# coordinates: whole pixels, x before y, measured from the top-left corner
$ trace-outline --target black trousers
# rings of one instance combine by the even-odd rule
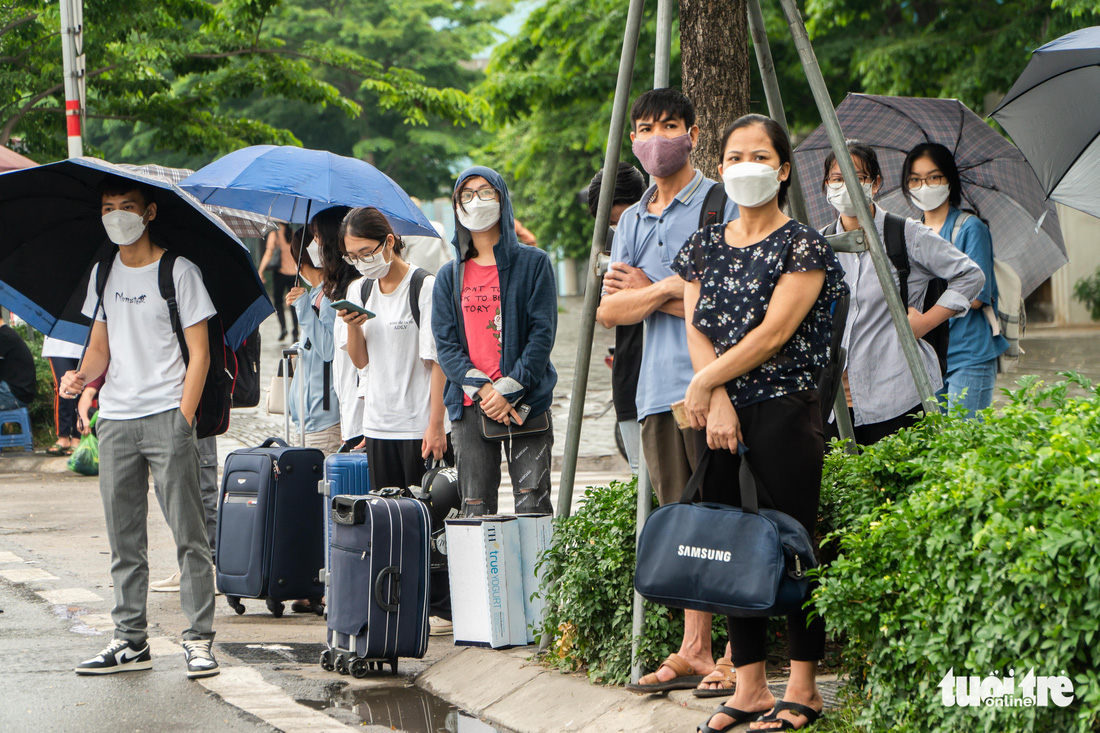
[[[855,426],[853,430],[856,443],[862,446],[872,445],[880,440],[901,430],[912,426],[924,414],[922,405],[918,405],[903,414],[885,421]],[[840,437],[835,420],[825,426],[826,440]],[[855,418],[850,407],[848,412]]]
[[[288,274],[284,274],[277,271],[270,271],[272,276],[272,291],[273,303],[280,328],[283,333],[287,332],[284,309],[289,310],[293,324],[293,335],[296,339],[299,329],[295,309],[285,305],[285,295],[294,285],[296,276]]]
[[[55,387],[54,392],[55,418],[56,433],[59,438],[81,438],[80,432],[77,427],[77,398],[67,399],[60,397],[58,389],[60,379],[66,372],[77,369],[79,365],[79,359],[60,357],[49,357],[48,360],[53,374]]]
[[[377,491],[382,488],[391,487],[406,488],[412,486],[419,486],[427,469],[426,462],[421,456],[422,439],[381,439],[366,437],[365,452],[368,457],[371,491]],[[448,435],[448,446],[443,458],[448,465],[455,465],[453,453]]]
[[[804,526],[813,539],[817,520],[825,443],[817,391],[809,390],[763,401],[737,410],[749,460],[757,478],[759,506],[785,512]],[[738,478],[741,458],[727,450],[713,451],[702,491],[702,499],[740,507],[740,490]],[[736,667],[766,660],[768,619],[729,617],[728,622],[733,662]],[[820,615],[808,624],[809,608],[788,615],[788,630],[791,659],[797,661],[818,661],[824,657],[825,627]],[[697,435],[699,456],[707,449],[705,431]]]

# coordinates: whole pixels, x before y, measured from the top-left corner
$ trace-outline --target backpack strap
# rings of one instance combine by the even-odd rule
[[[967,219],[971,218],[972,215],[964,211],[961,210],[955,221],[951,235],[951,242],[955,243],[963,225]]]
[[[700,213],[697,229],[701,229],[724,221],[724,213],[728,197],[723,184],[719,182],[714,182],[706,194]]]
[[[365,308],[368,299],[373,289],[374,281],[373,279],[365,278],[360,288],[361,302]]]
[[[323,392],[322,407],[323,411],[329,411],[331,407],[330,395],[332,375],[332,361],[323,361]]]
[[[909,305],[909,294],[908,279],[911,271],[905,238],[905,218],[886,211],[884,226],[884,244],[887,255],[898,273],[899,277],[899,289],[903,306],[907,309]]]
[[[165,250],[159,262],[158,269],[158,284],[161,296],[166,302],[168,306],[170,321],[178,341],[185,366],[189,364],[189,352],[186,342],[179,311],[173,277],[174,265],[178,255],[170,250]]]
[[[409,292],[410,309],[415,323],[418,329],[420,328],[420,322],[421,314],[419,300],[424,281],[429,273],[422,268],[416,267],[412,273]]]
[[[822,235],[827,237],[837,234],[837,229],[838,229],[836,220],[833,220],[821,233]]]
[[[111,253],[95,264],[95,291],[97,298],[87,335],[84,344],[81,358],[81,362],[90,342],[90,338],[99,312],[102,307],[103,296],[108,278],[114,261],[116,250],[112,250]]]

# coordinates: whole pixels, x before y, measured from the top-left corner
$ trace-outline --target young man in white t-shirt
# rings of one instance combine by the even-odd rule
[[[103,225],[110,239],[119,245],[100,299],[96,292],[96,267],[91,275],[83,313],[94,320],[87,350],[78,370],[65,373],[58,388],[63,398],[76,397],[87,383],[108,371],[101,393],[97,431],[100,443],[100,485],[112,558],[111,571],[115,589],[114,640],[103,652],[75,667],[78,675],[97,675],[152,668],[147,636],[146,601],[149,579],[147,548],[148,483],[150,469],[159,490],[165,517],[175,539],[181,575],[181,605],[190,625],[182,634],[188,678],[216,676],[220,670],[212,654],[214,602],[214,579],[199,483],[199,459],[194,422],[209,363],[207,319],[216,313],[196,265],[181,257],[174,264],[173,275],[180,318],[189,355],[186,365],[158,283],[158,270],[164,250],[151,242],[149,224],[157,215],[152,189],[128,179],[111,177],[100,186]]]

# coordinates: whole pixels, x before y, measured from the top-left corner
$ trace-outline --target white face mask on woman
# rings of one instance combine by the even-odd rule
[[[319,244],[315,239],[310,241],[306,248],[306,252],[313,267],[320,269],[322,266],[322,259]]]
[[[109,238],[117,245],[126,246],[133,244],[141,237],[147,227],[143,216],[133,212],[117,209],[102,215],[102,222]]]
[[[730,199],[739,206],[749,208],[761,206],[775,198],[781,185],[779,178],[779,170],[763,163],[741,162],[725,167],[722,174],[725,190]]]
[[[385,244],[383,244],[382,251],[378,253],[369,255],[356,261],[355,266],[360,274],[369,279],[377,280],[386,276],[390,270],[393,260],[392,256],[388,263],[385,259]]]
[[[485,201],[475,197],[472,201],[464,205],[455,206],[456,216],[461,224],[471,232],[483,232],[493,227],[500,219],[500,202],[495,200]]]
[[[943,203],[947,201],[950,194],[950,186],[946,184],[935,186],[931,186],[926,182],[917,189],[912,189],[908,192],[914,204],[923,211],[928,212],[939,208]]]
[[[842,185],[838,188],[834,190],[831,186],[827,186],[827,200],[842,216],[851,217],[857,216],[856,206],[849,195],[847,187]],[[869,201],[872,197],[872,187],[871,183],[864,183],[860,186]]]

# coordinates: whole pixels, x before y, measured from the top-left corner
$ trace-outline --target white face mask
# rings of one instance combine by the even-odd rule
[[[841,186],[838,190],[827,186],[827,197],[828,201],[842,216],[851,217],[857,216],[857,212],[856,207],[848,193],[847,186]],[[870,201],[872,197],[872,187],[871,183],[862,183],[861,187],[866,198]]]
[[[485,201],[475,197],[473,201],[465,205],[465,210],[460,206],[456,208],[456,216],[461,224],[471,232],[483,232],[493,227],[500,219],[500,202],[495,200]]]
[[[357,261],[355,266],[360,274],[367,278],[376,280],[386,276],[390,270],[393,260],[392,256],[388,263],[385,259],[385,247],[384,245],[382,251],[378,253],[370,255],[363,259]]]
[[[950,186],[946,184],[935,186],[930,186],[926,183],[923,183],[920,188],[908,191],[913,202],[921,210],[927,212],[932,211],[940,207],[949,198],[950,190]]]
[[[133,244],[141,237],[146,228],[143,216],[132,212],[117,209],[102,215],[102,222],[109,238],[117,245],[126,246]]]
[[[730,165],[723,170],[722,176],[726,192],[730,199],[740,207],[752,208],[760,206],[774,199],[778,193],[781,183],[778,177],[780,171],[766,164],[751,162],[743,162]]]
[[[306,252],[313,267],[320,269],[322,266],[322,261],[319,244],[316,240],[311,240],[306,248]]]

